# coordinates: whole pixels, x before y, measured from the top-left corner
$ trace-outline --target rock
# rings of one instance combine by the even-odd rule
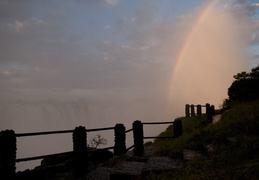
[[[87,175],[86,180],[110,180],[110,178],[111,168],[101,167],[98,168],[94,171]]]
[[[189,161],[187,160],[191,160],[196,157],[200,157],[201,156],[201,152],[200,151],[196,151],[187,149],[184,149],[183,152],[183,159]]]
[[[145,165],[145,163],[141,162],[125,162],[122,166],[118,167],[112,169],[110,176],[110,179],[113,180],[122,179],[126,180],[127,179],[132,179],[141,176]]]
[[[147,156],[152,156],[157,148],[156,146],[151,146],[153,145],[144,147],[144,155]]]
[[[206,152],[210,153],[214,151],[214,149],[212,145],[213,144],[206,144],[208,145],[204,145]]]
[[[114,168],[112,170],[111,174],[125,174],[133,176],[137,176],[141,175],[143,169],[145,165],[145,163],[141,162],[125,162],[122,166]]]
[[[132,158],[133,157],[126,154],[121,154],[123,155],[118,155],[113,157],[107,161],[107,162],[103,164],[103,166],[108,167],[114,167],[121,166],[124,162],[129,161],[131,161]]]
[[[183,163],[181,159],[173,159],[169,157],[151,157],[148,161],[145,167],[145,171],[161,171],[170,170],[182,167],[183,165]]]
[[[88,153],[88,160],[98,164],[106,162],[111,158],[113,157],[113,153],[107,150],[96,150],[98,151],[93,151]]]

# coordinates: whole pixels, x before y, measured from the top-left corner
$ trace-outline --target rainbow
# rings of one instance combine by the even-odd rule
[[[194,38],[196,33],[200,26],[204,21],[217,2],[219,0],[211,0],[210,2],[206,4],[200,13],[195,22],[193,26],[187,36],[183,44],[183,45],[178,54],[176,62],[174,65],[172,77],[172,81],[171,82],[173,83],[180,68],[181,70],[181,63],[183,62],[186,55],[187,54],[193,39]]]

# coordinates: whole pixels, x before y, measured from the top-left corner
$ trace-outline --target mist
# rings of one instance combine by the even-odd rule
[[[184,3],[176,1],[165,1],[161,3],[150,1],[133,2],[123,1],[80,1],[64,2],[58,1],[52,2],[40,1],[36,2],[27,0],[26,3],[17,1],[0,1],[2,10],[0,33],[0,114],[1,119],[0,130],[13,129],[16,133],[74,129],[77,125],[89,128],[113,127],[116,123],[123,123],[129,130],[134,120],[140,120],[144,122],[161,121],[172,121],[176,118],[184,115],[184,104],[213,104],[217,109],[227,96],[227,88],[231,85],[234,75],[241,71],[247,71],[251,68],[251,64],[259,64],[257,52],[248,50],[259,42],[257,36],[258,22],[251,20],[257,9],[250,4],[246,4],[239,1],[224,2],[220,1],[210,8],[200,23],[198,20],[209,5],[203,0],[198,3],[190,2],[190,7]],[[72,137],[69,135],[59,136],[46,136],[29,138],[28,140],[18,139],[17,158],[63,152],[72,150]],[[167,127],[162,125],[155,128],[151,126],[144,128],[145,136],[156,136]],[[22,163],[17,164],[19,170],[30,169],[41,162],[37,161],[30,164]],[[113,132],[99,133],[108,140],[107,146],[113,146]],[[127,147],[132,145],[132,138],[127,136]],[[184,48],[187,42],[189,48]],[[88,139],[95,135],[91,134]]]
[[[227,90],[233,81],[233,76],[239,72],[244,71],[249,71],[250,67],[249,61],[251,61],[251,54],[248,53],[247,49],[249,41],[248,42],[246,32],[239,26],[245,26],[249,25],[243,22],[245,15],[242,20],[233,15],[233,10],[226,7],[222,9],[222,4],[217,4],[208,8],[206,3],[197,14],[196,21],[192,22],[189,31],[192,35],[187,34],[186,36],[189,36],[187,40],[187,46],[181,54],[180,60],[175,64],[172,81],[171,82],[171,100],[173,105],[173,109],[177,109],[177,104],[198,104],[204,104],[207,102],[213,104],[217,107],[221,105],[224,99],[228,97]]]

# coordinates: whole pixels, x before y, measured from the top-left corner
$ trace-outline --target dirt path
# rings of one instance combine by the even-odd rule
[[[212,123],[214,124],[218,122],[221,118],[221,114],[213,116],[213,122]]]

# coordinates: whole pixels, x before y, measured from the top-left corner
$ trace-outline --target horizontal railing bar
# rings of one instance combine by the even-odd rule
[[[102,148],[102,150],[105,150],[114,149],[114,146],[110,147]]]
[[[89,153],[99,151],[113,149],[114,147],[113,145],[112,147],[108,147],[99,149],[93,149],[88,151]]]
[[[128,151],[134,147],[134,145],[133,145],[129,147],[125,150]]]
[[[165,138],[175,138],[175,136],[158,136],[156,137],[143,137],[143,139],[152,139]]]
[[[54,131],[40,132],[26,133],[21,133],[15,134],[16,137],[31,136],[41,135],[54,134],[69,133],[71,133],[75,130],[62,130],[60,131]]]
[[[30,136],[43,135],[54,134],[69,133],[73,133],[74,130],[62,130],[60,131],[51,131],[41,132],[25,133],[18,133],[14,135],[17,137]],[[110,130],[115,128],[113,127],[108,127],[106,128],[87,129],[86,131],[88,132],[99,131],[106,130]]]
[[[142,124],[151,124],[149,125],[154,124],[164,124],[175,123],[172,121],[168,122],[142,122]]]
[[[90,132],[97,131],[110,130],[114,129],[114,127],[109,127],[105,128],[100,128],[92,129],[88,129],[85,131]]]
[[[206,105],[201,105],[201,107],[206,107]],[[194,107],[197,107],[199,105],[194,105]],[[190,104],[189,106],[191,106]]]
[[[60,155],[69,155],[75,153],[72,151],[68,152],[60,153],[55,154],[47,155],[38,156],[25,158],[20,158],[15,160],[15,162],[20,162],[33,160],[42,159],[50,157],[52,157]]]
[[[125,133],[127,133],[131,131],[133,131],[133,129],[128,129],[130,130],[126,130]]]

